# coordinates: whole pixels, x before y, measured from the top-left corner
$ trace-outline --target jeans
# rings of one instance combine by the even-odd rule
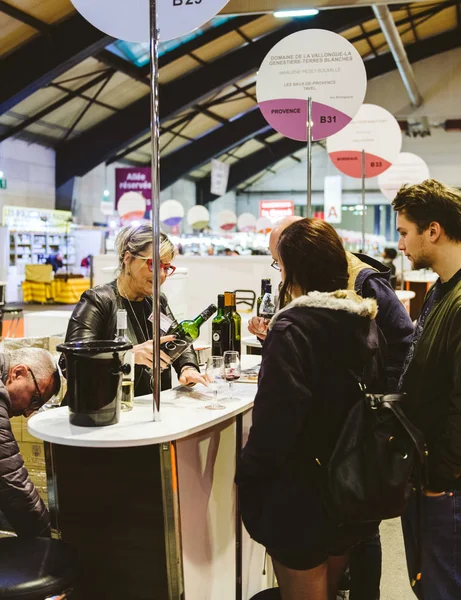
[[[380,596],[380,589],[382,554],[379,530],[375,535],[362,542],[351,551],[349,566],[350,588],[350,600],[379,600]]]
[[[402,518],[402,523],[407,563],[410,579],[413,580],[418,572],[421,572],[421,578],[413,589],[419,600],[461,600],[461,491],[449,491],[440,496],[430,497],[421,494],[421,510],[418,511],[417,491],[413,493],[408,506]]]

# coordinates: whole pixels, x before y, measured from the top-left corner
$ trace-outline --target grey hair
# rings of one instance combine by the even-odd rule
[[[148,223],[135,226],[128,226],[122,229],[117,236],[115,246],[118,258],[120,271],[124,270],[124,259],[127,251],[134,255],[138,255],[145,250],[152,244],[152,226]],[[160,234],[160,256],[163,257],[170,255],[175,257],[175,247],[167,235],[162,232]]]
[[[48,383],[52,377],[54,380],[53,395],[59,392],[60,386],[60,375],[57,363],[51,353],[44,349],[40,348],[31,348],[27,347],[9,351],[7,352],[10,362],[10,368],[20,365],[24,365],[30,368],[33,372],[38,383]]]

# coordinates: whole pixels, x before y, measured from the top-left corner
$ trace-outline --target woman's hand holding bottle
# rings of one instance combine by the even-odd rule
[[[135,364],[144,365],[151,369],[153,366],[153,340],[149,340],[133,347],[134,360]],[[160,366],[161,370],[166,369],[171,363],[171,359],[166,353],[161,350],[160,353]],[[167,336],[160,337],[160,344],[175,340],[175,335],[169,335]]]

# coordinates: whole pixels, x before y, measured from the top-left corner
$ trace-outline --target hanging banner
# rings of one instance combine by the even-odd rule
[[[344,129],[327,139],[327,152],[334,165],[343,173],[354,178],[362,178],[362,150],[365,150],[365,178],[378,176],[389,168],[397,157],[401,149],[402,141],[402,135],[400,127],[393,115],[380,106],[369,104],[363,104],[353,119]]]
[[[430,177],[428,166],[422,158],[412,153],[403,152],[399,154],[392,166],[384,173],[378,177],[378,184],[381,191],[386,198],[391,201],[394,199],[401,186],[405,184],[412,185],[421,183]]]
[[[324,182],[324,220],[332,224],[337,224],[341,223],[342,217],[342,180],[341,176],[326,176]]]
[[[143,42],[148,43],[150,39],[149,18],[149,0],[71,0],[77,11],[94,26],[112,37],[131,42]],[[157,5],[157,15],[160,41],[165,41],[177,38],[191,32],[211,19],[227,4],[229,0],[158,0]]]
[[[228,180],[229,176],[230,166],[227,164],[215,159],[211,161],[212,168],[211,173],[211,193],[216,195],[221,196],[225,195],[227,191]]]
[[[365,96],[367,80],[363,59],[353,45],[345,38],[331,31],[316,29],[307,29],[289,35],[276,44],[264,59],[258,73],[256,90],[259,107],[268,123],[277,131],[287,137],[301,141],[307,141],[307,98],[312,97],[312,140],[318,140],[326,138],[338,132],[350,122],[360,108]]]
[[[132,168],[119,168],[115,169],[116,186],[115,187],[115,207],[118,208],[119,201],[122,196],[128,192],[135,192],[143,196],[146,202],[147,211],[151,210],[152,189],[151,176],[152,172],[150,167],[134,167]]]
[[[265,217],[269,219],[273,223],[274,223],[286,217],[294,215],[294,202],[290,200],[284,200],[268,201],[264,200],[260,202],[260,217]]]

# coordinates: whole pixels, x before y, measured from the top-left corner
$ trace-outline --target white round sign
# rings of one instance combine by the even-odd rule
[[[430,177],[428,166],[422,158],[412,153],[403,152],[399,154],[391,167],[384,173],[378,177],[378,184],[381,191],[386,198],[392,201],[395,197],[401,186],[405,184],[410,185],[421,183]]]
[[[251,213],[242,213],[238,218],[237,226],[239,231],[246,232],[252,232],[256,230],[256,226],[257,218]]]
[[[149,0],[71,0],[77,11],[94,26],[109,35],[122,40],[133,42],[150,42],[149,7]],[[158,24],[160,41],[167,41],[185,35],[207,22],[213,17],[226,5],[229,0],[158,0],[157,5]]]
[[[341,172],[351,177],[362,178],[362,150],[365,150],[365,178],[378,176],[389,168],[397,157],[401,149],[402,141],[402,136],[399,124],[392,114],[382,107],[370,104],[363,104],[353,119],[344,129],[327,139],[327,151],[331,160]]]
[[[206,207],[199,205],[195,205],[188,211],[187,216],[187,220],[188,224],[192,226],[193,229],[203,229],[209,224],[210,216],[208,209]]]
[[[309,29],[294,33],[279,41],[266,56],[258,73],[256,90],[258,103],[265,118],[274,129],[287,137],[301,141],[307,141],[307,99],[312,97],[312,139],[319,140],[331,136],[346,126],[356,114],[364,99],[367,83],[365,67],[361,56],[352,44],[340,35],[327,30]]]
[[[118,212],[120,217],[124,223],[131,222],[129,221],[143,219],[146,209],[146,200],[140,193],[131,191],[122,195],[119,200],[117,207]]]

